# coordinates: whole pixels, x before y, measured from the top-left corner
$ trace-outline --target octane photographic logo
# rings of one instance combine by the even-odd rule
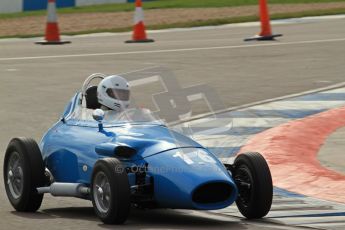
[[[172,150],[175,152],[165,159],[171,159],[166,162],[170,162],[175,159],[182,162],[187,165],[192,166],[196,166],[203,167],[207,168],[207,174],[213,171],[216,172],[222,171],[226,168],[220,168],[215,158],[208,154],[204,149],[196,148],[183,148],[176,150]],[[148,172],[158,174],[180,173],[182,174],[190,171],[193,168],[187,167],[179,167],[174,164],[165,165],[164,167],[157,167],[151,166],[147,164],[139,165],[128,168],[123,168],[121,165],[115,168],[116,172],[123,172],[125,169],[127,173],[142,174]]]

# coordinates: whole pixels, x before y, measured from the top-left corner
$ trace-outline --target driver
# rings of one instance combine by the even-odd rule
[[[123,111],[128,108],[130,101],[129,102],[130,94],[130,89],[127,80],[120,76],[114,75],[105,78],[100,82],[97,88],[97,95],[98,101],[101,105],[101,109],[105,111],[113,111],[117,113]]]

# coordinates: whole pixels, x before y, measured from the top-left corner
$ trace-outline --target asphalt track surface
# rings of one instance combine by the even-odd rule
[[[128,38],[128,34],[100,36],[82,36],[70,38],[73,43],[65,46],[33,46],[34,39],[12,40],[0,41],[0,71],[1,75],[0,94],[0,126],[2,130],[0,134],[0,154],[2,159],[8,141],[15,136],[30,136],[39,140],[43,134],[59,117],[66,103],[88,75],[95,72],[112,73],[121,73],[154,66],[164,66],[174,71],[178,80],[183,87],[203,83],[215,88],[226,106],[230,107],[314,89],[344,82],[345,40],[345,18],[333,20],[311,20],[294,24],[286,24],[274,26],[274,31],[285,35],[276,42],[244,43],[242,39],[258,32],[258,27],[221,27],[212,29],[155,33],[149,35],[158,41],[152,44],[123,44]],[[0,229],[92,229],[117,228],[102,225],[95,216],[89,202],[74,199],[46,197],[38,214],[14,213],[3,191],[0,196]],[[164,210],[147,211],[133,210],[133,214],[126,225],[120,229],[159,229],[163,228],[178,229],[192,228],[197,229],[294,229],[298,227],[263,221],[247,221],[234,214],[229,216],[210,214],[206,212],[199,212]],[[161,91],[161,85],[139,88],[133,95],[137,101],[148,107],[152,106],[151,95]],[[207,112],[205,106],[199,105],[195,108],[197,113]],[[0,187],[4,192],[1,176]]]

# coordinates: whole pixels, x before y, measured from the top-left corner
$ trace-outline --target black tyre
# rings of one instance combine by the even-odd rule
[[[91,190],[91,194],[93,206],[98,217],[106,224],[121,224],[125,222],[129,214],[130,210],[130,190],[127,173],[122,166],[121,162],[116,159],[112,158],[105,158],[97,161],[94,167],[92,175]]]
[[[45,169],[40,150],[37,144],[33,139],[25,138],[13,138],[10,142],[7,148],[4,161],[3,173],[4,177],[5,189],[9,200],[12,205],[17,211],[26,212],[35,212],[40,208],[44,194],[38,194],[36,188],[44,186],[44,169]]]
[[[237,200],[236,201],[237,206],[242,215],[249,219],[257,218],[261,218],[265,216],[269,211],[271,207],[273,194],[273,188],[271,174],[268,166],[265,160],[260,153],[245,153],[239,155],[235,160],[234,164],[233,177],[237,186],[239,191]]]

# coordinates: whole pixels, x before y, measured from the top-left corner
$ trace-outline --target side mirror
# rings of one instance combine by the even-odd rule
[[[104,119],[105,114],[103,110],[101,109],[97,109],[93,111],[92,115],[94,120],[98,122],[99,131],[103,131],[103,124],[102,122]]]
[[[98,122],[102,122],[104,119],[105,114],[103,110],[101,109],[97,109],[93,111],[92,116],[94,120]]]

